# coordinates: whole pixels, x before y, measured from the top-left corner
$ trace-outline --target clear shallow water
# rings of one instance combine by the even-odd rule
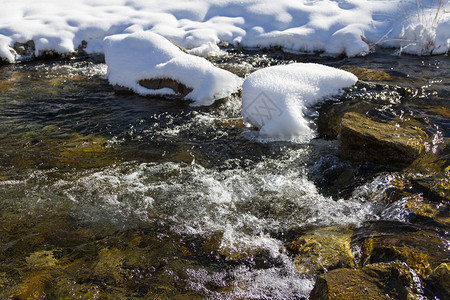
[[[134,297],[158,297],[267,298],[290,299],[308,298],[317,274],[299,274],[293,263],[293,255],[286,249],[300,232],[331,226],[357,227],[367,220],[406,220],[403,209],[396,210],[381,201],[378,196],[389,186],[389,173],[377,176],[378,168],[370,165],[356,179],[348,192],[328,190],[324,170],[345,163],[335,156],[336,142],[317,139],[307,143],[265,142],[255,139],[251,129],[244,126],[240,117],[240,99],[233,98],[205,108],[191,108],[186,103],[115,93],[104,78],[105,65],[94,59],[83,61],[52,61],[0,67],[0,213],[2,225],[1,274],[8,294],[27,289],[24,283],[41,282],[43,293],[49,297]],[[354,66],[384,69],[395,78],[383,82],[424,92],[412,103],[399,103],[412,114],[420,114],[421,101],[439,105],[445,104],[449,96],[448,58],[396,57],[380,54],[358,59],[331,59],[316,57],[298,57],[278,53],[265,55],[250,53],[215,60],[217,64],[244,74],[263,66],[296,60],[319,62],[338,67]],[[384,110],[373,113],[401,115],[397,94],[391,88],[381,91],[377,87],[368,91],[355,90],[362,98],[387,102]],[[430,133],[448,136],[448,119],[426,114]],[[30,263],[44,251],[50,251],[40,263]],[[311,119],[316,118],[315,110],[310,110]]]

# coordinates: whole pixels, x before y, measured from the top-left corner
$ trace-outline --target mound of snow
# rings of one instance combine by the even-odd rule
[[[448,15],[438,23],[431,25],[432,21],[428,23],[424,24],[419,23],[416,18],[411,17],[407,26],[405,27],[400,36],[404,43],[401,48],[401,52],[409,54],[421,55],[442,54],[448,53],[450,46],[450,15]],[[433,10],[428,11],[429,16],[433,14]]]
[[[111,84],[128,88],[141,95],[158,95],[179,97],[195,101],[192,105],[209,105],[218,99],[226,97],[238,90],[242,83],[242,79],[227,71],[218,68],[205,59],[184,52],[174,44],[160,35],[147,31],[135,32],[137,33],[114,35],[104,39],[105,60],[108,67],[107,74],[108,79]]]
[[[262,47],[281,46],[286,49],[296,51],[324,51],[332,55],[345,53],[349,56],[363,54],[368,51],[368,45],[360,38],[363,36],[372,42],[378,41],[389,29],[391,19],[398,19],[397,1],[363,0],[240,0],[192,0],[187,3],[185,0],[112,0],[108,1],[88,0],[67,1],[53,0],[30,1],[24,0],[14,1],[2,1],[0,12],[0,56],[11,62],[21,59],[12,48],[16,42],[25,44],[29,39],[35,42],[35,55],[39,56],[46,51],[54,51],[60,53],[69,53],[75,50],[86,41],[88,46],[83,50],[89,53],[103,53],[102,42],[104,38],[110,35],[150,30],[163,36],[187,49],[197,48],[194,52],[203,55],[211,55],[208,44],[215,45],[221,41],[226,41],[232,44],[247,47]]]
[[[342,88],[353,86],[357,82],[357,77],[351,73],[323,65],[310,63],[295,63],[293,64],[269,67],[257,71],[251,74],[244,82],[242,90],[242,113],[244,121],[260,129],[260,136],[281,140],[289,140],[312,136],[312,131],[309,126],[309,122],[304,116],[305,109],[313,106],[326,98],[340,93]]]
[[[450,10],[448,10],[448,1],[420,0],[422,1],[400,1],[397,5],[400,12],[401,16],[392,19],[392,24],[386,36],[381,39],[378,44],[383,47],[392,47],[399,48],[398,54],[403,53],[417,55],[428,55],[447,54],[450,48]]]
[[[369,44],[398,48],[413,44],[407,52],[428,54],[446,53],[450,47],[448,30],[450,15],[446,1],[438,12],[439,1],[421,0],[418,8],[417,1],[407,0],[257,0],[191,0],[187,5],[185,0],[112,0],[108,1],[88,0],[67,1],[53,0],[32,1],[28,0],[2,1],[0,12],[0,58],[12,62],[21,59],[19,53],[13,49],[16,42],[23,43],[33,39],[35,45],[34,52],[37,57],[50,50],[63,54],[71,53],[81,45],[86,53],[103,53],[102,40],[110,35],[150,30],[165,37],[186,49],[195,49],[192,54],[213,55],[221,53],[211,47],[224,40],[236,46],[266,48],[281,46],[286,50],[306,52],[323,51],[328,55],[339,55],[343,53],[349,56],[363,55],[370,51]],[[414,23],[418,16],[421,21],[418,28]],[[423,51],[421,45],[427,47]],[[426,30],[421,32],[423,25]]]

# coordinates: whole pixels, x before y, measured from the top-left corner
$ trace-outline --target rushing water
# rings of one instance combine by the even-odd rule
[[[337,142],[316,139],[303,143],[259,141],[252,129],[242,125],[240,100],[237,96],[203,108],[193,108],[183,102],[116,93],[104,77],[106,66],[97,58],[76,61],[51,61],[2,66],[0,70],[0,213],[1,222],[0,286],[5,288],[0,297],[15,294],[27,295],[29,286],[50,298],[147,297],[267,298],[290,299],[308,298],[317,274],[301,274],[295,267],[288,246],[299,233],[332,226],[356,228],[368,220],[405,220],[404,209],[394,209],[377,198],[388,186],[392,174],[372,165],[359,165],[360,171],[350,186],[330,188],[326,171],[347,164],[336,156]],[[247,53],[216,59],[215,63],[243,75],[264,66],[292,61],[315,61],[338,67],[358,66],[384,70],[393,77],[388,83],[423,91],[423,100],[444,104],[449,95],[448,58],[395,57],[386,51],[363,58],[337,59],[279,54]],[[401,114],[409,112],[393,108],[399,101],[393,88],[366,90],[353,91],[362,97],[390,102],[379,114]],[[427,115],[430,134],[448,137],[448,119]],[[416,112],[421,100],[405,104],[411,114]],[[310,115],[313,121],[318,114],[312,109]]]

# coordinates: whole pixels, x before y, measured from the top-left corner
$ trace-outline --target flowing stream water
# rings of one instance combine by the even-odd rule
[[[163,298],[210,298],[297,299],[308,298],[319,273],[300,273],[288,245],[302,233],[328,228],[357,228],[370,221],[388,221],[407,222],[408,210],[382,202],[379,198],[397,171],[385,166],[348,162],[339,158],[336,153],[338,141],[315,138],[303,143],[271,142],[258,139],[253,129],[242,123],[240,98],[236,96],[207,107],[190,107],[186,102],[145,97],[115,92],[105,78],[106,66],[99,57],[74,60],[52,60],[0,66],[0,291],[0,297],[28,294],[30,289],[47,298],[117,299],[146,297]],[[393,55],[386,50],[360,58],[331,58],[280,53],[244,52],[213,60],[217,65],[245,75],[261,67],[294,61],[318,62],[341,68],[358,67],[383,70],[392,77],[384,90],[360,88],[352,92],[365,99],[382,98],[390,103],[376,113],[401,117],[431,103],[446,103],[450,90],[447,56],[425,58]],[[332,168],[356,163],[360,171],[347,186],[330,185]],[[422,91],[423,95],[414,103],[407,103],[409,111],[393,108],[399,101],[392,87],[398,85]],[[431,135],[442,138],[450,135],[448,119],[424,114]],[[313,108],[309,112],[312,121],[317,120],[317,112]]]

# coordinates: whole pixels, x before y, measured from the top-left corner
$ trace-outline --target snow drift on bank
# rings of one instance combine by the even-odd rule
[[[303,137],[307,137],[312,135],[308,120],[304,118],[304,110],[315,105],[325,98],[338,94],[342,88],[353,86],[357,80],[356,76],[348,72],[319,64],[307,63],[295,63],[293,64],[269,67],[257,71],[251,74],[244,82],[242,90],[242,107],[243,120],[260,129],[260,135],[272,139],[289,140]]]
[[[142,95],[166,95],[193,100],[195,105],[209,105],[218,99],[226,97],[238,90],[242,83],[242,79],[227,71],[218,68],[204,58],[188,54],[160,35],[148,31],[131,34],[112,35],[104,40],[105,60],[108,67],[107,76],[110,83],[128,88]]]
[[[8,1],[0,0],[0,57],[12,62],[21,59],[21,54],[14,43],[25,43],[30,40],[34,40],[34,53],[37,57],[46,51],[55,51],[63,54],[72,52],[87,41],[87,45],[84,50],[88,53],[103,53],[102,42],[104,38],[110,35],[150,30],[187,49],[200,48],[192,53],[208,53],[206,45],[216,45],[220,40],[247,47],[262,47],[280,46],[287,50],[302,51],[323,51],[331,55],[345,54],[349,56],[361,55],[369,51],[369,43],[377,43],[391,47],[400,47],[409,44],[420,44],[425,32],[431,39],[432,54],[445,53],[449,50],[450,34],[447,29],[450,23],[449,11],[444,8],[440,10],[438,24],[433,25],[431,30],[422,31],[423,26],[418,27],[411,23],[417,18],[417,9],[414,0],[248,0],[193,0],[188,2],[181,0],[111,0],[107,1],[85,0],[70,1],[48,0],[35,1],[23,0]],[[419,2],[426,8],[433,6],[429,13],[433,16],[438,1],[426,0]],[[421,54],[421,49],[409,48],[412,53]]]

